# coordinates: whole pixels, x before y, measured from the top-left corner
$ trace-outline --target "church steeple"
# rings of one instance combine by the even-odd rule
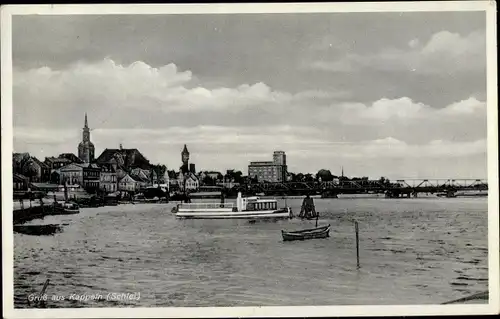
[[[189,152],[185,143],[184,146],[184,147],[181,153],[182,164],[181,171],[183,172],[187,172],[188,170],[189,156]]]
[[[93,161],[94,159],[94,151],[95,151],[93,143],[90,140],[90,130],[88,126],[88,122],[87,113],[85,113],[84,125],[82,135],[82,141],[78,146],[78,157],[84,161],[85,163],[89,163]]]

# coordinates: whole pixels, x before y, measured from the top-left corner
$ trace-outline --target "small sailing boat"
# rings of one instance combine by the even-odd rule
[[[282,230],[282,236],[284,241],[304,240],[311,239],[325,238],[329,237],[330,225],[319,227],[309,229],[294,231],[286,231]]]
[[[329,237],[330,225],[318,227],[318,223],[319,213],[315,212],[316,223],[315,228],[300,230],[292,231],[288,231],[282,230],[282,236],[284,241],[304,240],[311,239],[325,238]]]

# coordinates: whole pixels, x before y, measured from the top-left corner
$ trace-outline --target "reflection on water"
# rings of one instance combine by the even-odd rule
[[[14,234],[15,307],[27,307],[27,296],[40,291],[45,280],[50,279],[47,296],[64,296],[64,300],[46,302],[48,307],[198,306],[342,305],[435,304],[487,290],[487,200],[483,198],[461,199],[315,199],[317,210],[321,213],[320,224],[332,224],[331,238],[296,242],[282,242],[280,230],[305,228],[313,225],[314,221],[289,220],[251,224],[244,220],[177,220],[170,212],[173,204],[144,204],[82,209],[79,215],[47,217],[30,223],[69,223],[61,234],[45,237]],[[67,300],[70,296],[115,293],[140,293],[140,300]],[[357,270],[353,218],[359,221],[361,269]],[[301,199],[287,199],[294,212],[299,212]]]

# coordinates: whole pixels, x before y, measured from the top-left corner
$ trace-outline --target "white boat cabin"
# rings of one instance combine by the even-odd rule
[[[206,203],[184,203],[178,205],[179,210],[184,211],[192,211],[209,210],[241,212],[246,211],[274,211],[278,210],[278,204],[276,199],[262,199],[258,197],[251,197],[243,198],[240,192],[237,196],[236,203],[232,202],[226,202],[222,203],[218,202]]]
[[[242,198],[242,210],[245,211],[266,211],[273,210],[273,211],[278,209],[278,205],[277,200],[273,199],[262,199],[258,197],[250,197],[248,198]]]

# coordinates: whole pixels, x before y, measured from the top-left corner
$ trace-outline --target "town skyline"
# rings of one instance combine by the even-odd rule
[[[180,164],[179,151],[187,143],[198,171],[235,169],[246,173],[249,162],[265,160],[276,150],[286,151],[289,172],[315,173],[320,169],[327,169],[337,176],[342,166],[349,176],[401,178],[483,178],[487,177],[486,152],[485,17],[481,12],[417,13],[343,14],[294,14],[243,16],[226,15],[149,17],[119,16],[102,19],[98,16],[13,17],[14,113],[14,152],[27,152],[41,158],[67,152],[76,153],[83,125],[83,114],[87,112],[96,155],[108,148],[137,148],[153,163],[161,163],[176,171]],[[364,28],[359,30],[355,27],[362,19]],[[263,39],[259,34],[263,29],[267,30]],[[39,34],[34,29],[47,31]]]

